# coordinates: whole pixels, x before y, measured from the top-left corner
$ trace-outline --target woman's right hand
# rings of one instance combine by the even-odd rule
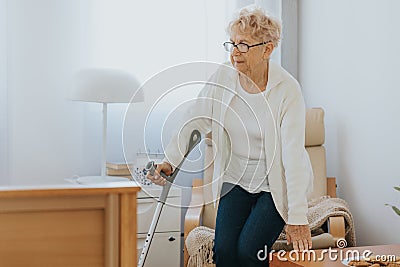
[[[163,186],[167,183],[167,180],[159,174],[162,172],[166,174],[168,176],[172,174],[172,167],[169,163],[165,162],[163,162],[156,165],[157,166],[153,177],[150,173],[150,172],[147,173],[146,178],[147,178],[153,182],[153,183],[158,185]]]

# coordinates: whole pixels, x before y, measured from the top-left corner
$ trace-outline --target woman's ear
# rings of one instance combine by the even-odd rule
[[[270,58],[270,54],[271,55],[274,48],[274,44],[272,42],[268,42],[265,47],[264,53],[263,56],[265,59]]]

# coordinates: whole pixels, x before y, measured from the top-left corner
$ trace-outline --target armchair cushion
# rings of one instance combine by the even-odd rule
[[[327,195],[326,155],[324,146],[323,146],[325,139],[324,116],[324,110],[321,108],[312,108],[307,110],[306,114],[305,145],[306,149],[309,155],[312,166],[314,178],[313,183],[313,192],[309,195],[308,200],[316,199],[323,196]]]
[[[321,108],[309,108],[311,109],[307,109],[306,115],[305,144],[306,147],[323,145],[325,140],[324,115],[324,110]]]
[[[311,163],[313,171],[314,180],[313,181],[313,189],[311,193],[308,197],[308,201],[327,195],[327,181],[326,176],[327,178],[326,169],[326,155],[324,146],[315,146],[311,147],[306,147],[306,151],[307,151],[310,158]]]

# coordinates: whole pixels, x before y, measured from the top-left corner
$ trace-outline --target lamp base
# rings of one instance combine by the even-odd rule
[[[76,183],[83,184],[96,184],[101,183],[120,182],[128,182],[131,180],[130,179],[125,177],[111,176],[81,176],[83,177],[79,177],[70,179],[67,179]]]

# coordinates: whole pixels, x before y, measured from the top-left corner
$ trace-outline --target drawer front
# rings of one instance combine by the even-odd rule
[[[181,200],[180,196],[175,198],[168,198],[166,203],[163,208],[161,214],[156,230],[156,232],[160,232],[181,231]],[[144,199],[137,199],[137,233],[147,233],[150,227],[157,204],[156,200],[152,198],[148,198]]]
[[[138,192],[137,197],[138,199],[143,198],[152,198],[150,197],[156,198],[160,197],[163,187],[155,185],[154,184],[150,186],[141,186],[141,191]],[[168,197],[180,197],[182,189],[173,184],[170,189],[169,194],[168,192]]]
[[[154,267],[158,266],[169,267],[176,267],[180,266],[181,253],[180,252],[180,232],[172,232],[168,233],[155,233],[146,260],[144,267]],[[137,259],[139,260],[143,247],[146,238],[146,234],[137,234]]]

